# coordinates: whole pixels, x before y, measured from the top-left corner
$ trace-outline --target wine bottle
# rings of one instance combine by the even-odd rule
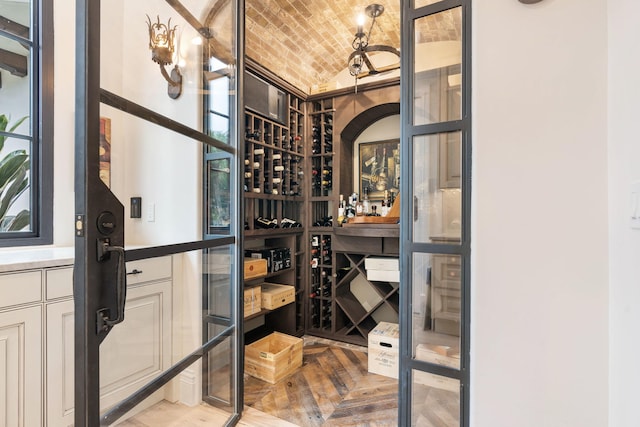
[[[256,155],[264,155],[264,149],[260,148],[256,149],[254,149],[253,154]]]
[[[362,210],[363,215],[367,215],[370,213],[371,207],[370,201],[369,198],[369,188],[368,186],[364,188],[364,192],[362,204]]]

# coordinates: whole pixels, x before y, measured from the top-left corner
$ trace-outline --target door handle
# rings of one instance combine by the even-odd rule
[[[103,261],[109,258],[111,253],[115,253],[118,257],[116,276],[116,299],[117,307],[115,317],[111,315],[110,310],[102,310],[99,312],[102,319],[102,328],[106,329],[124,321],[125,309],[126,289],[125,251],[123,247],[117,246],[111,246],[109,239],[98,239],[98,261]]]
[[[418,219],[419,213],[419,205],[418,198],[419,197],[415,196],[413,198],[413,213],[414,221],[415,223]]]

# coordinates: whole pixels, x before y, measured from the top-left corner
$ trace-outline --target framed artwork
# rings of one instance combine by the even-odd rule
[[[99,168],[99,176],[106,186],[110,188],[110,180],[111,164],[110,160],[111,150],[111,122],[110,118],[100,117],[100,136],[99,159],[100,164]]]
[[[399,139],[383,141],[363,143],[359,144],[359,183],[360,199],[364,194],[365,188],[368,188],[370,200],[383,200],[385,191],[399,193],[400,168],[399,147]]]

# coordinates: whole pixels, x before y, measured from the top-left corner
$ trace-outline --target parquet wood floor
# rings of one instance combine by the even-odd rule
[[[327,426],[366,426],[370,427],[397,426],[397,418],[398,380],[368,373],[367,353],[358,350],[323,344],[313,344],[304,346],[303,366],[290,376],[273,385],[252,377],[245,376],[245,405],[304,427]]]
[[[368,360],[366,349],[314,338],[304,345],[303,367],[274,385],[249,376],[245,376],[245,409],[238,425],[249,427],[317,427],[397,427],[398,383],[395,379],[368,373]],[[179,427],[216,426],[223,425],[227,416],[224,411],[203,404],[193,408],[167,402],[162,402],[121,424],[120,427]],[[413,424],[417,427],[459,427],[459,395],[455,393],[414,383],[413,398]]]

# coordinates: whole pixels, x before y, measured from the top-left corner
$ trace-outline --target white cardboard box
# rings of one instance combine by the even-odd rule
[[[382,270],[399,271],[399,258],[379,257],[370,257],[365,259],[365,270]]]
[[[350,291],[367,312],[371,310],[382,301],[382,297],[378,294],[371,284],[360,274],[359,274],[349,283]]]
[[[397,271],[391,270],[381,270],[367,269],[367,279],[371,281],[400,282],[400,272],[396,270]]]
[[[393,323],[381,322],[368,334],[368,372],[394,378],[399,378],[399,325]]]

